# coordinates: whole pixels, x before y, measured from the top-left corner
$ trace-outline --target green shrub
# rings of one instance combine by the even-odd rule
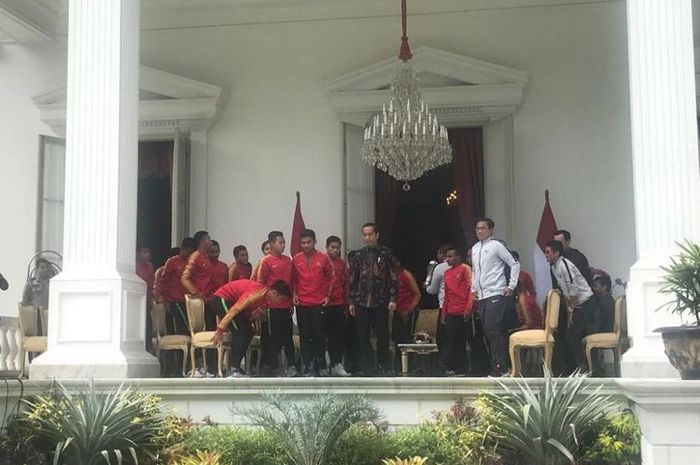
[[[340,396],[332,392],[313,396],[309,401],[295,401],[280,393],[262,395],[263,403],[259,406],[243,412],[252,422],[269,431],[284,451],[288,458],[285,462],[291,465],[326,465],[327,457],[345,431],[354,424],[375,423],[380,419],[379,410],[366,398],[359,395]]]
[[[527,381],[518,380],[515,389],[501,383],[505,393],[484,393],[480,400],[486,405],[487,416],[484,421],[488,423],[490,437],[494,439],[498,453],[528,465],[554,465],[575,463],[576,457],[581,455],[585,449],[586,440],[590,437],[608,412],[613,411],[615,406],[608,396],[600,395],[600,388],[591,391],[584,386],[585,376],[577,373],[567,378],[554,378],[547,372],[541,386],[530,386]]]
[[[638,421],[632,412],[628,410],[623,412],[610,414],[605,417],[600,426],[595,437],[595,441],[587,448],[583,456],[582,463],[594,465],[636,465],[641,463],[641,431]]]
[[[329,451],[327,458],[327,463],[334,465],[380,465],[382,459],[396,456],[395,450],[391,445],[389,434],[385,431],[372,426],[362,425],[355,425],[350,428],[341,435],[335,447]]]
[[[247,427],[216,426],[191,428],[185,435],[183,449],[183,454],[195,454],[199,451],[219,452],[221,465],[278,465],[286,463],[286,456],[271,434],[265,430]]]
[[[389,441],[393,452],[389,457],[398,457],[403,458],[419,456],[428,458],[427,463],[433,465],[439,464],[452,465],[471,465],[475,463],[471,457],[469,450],[460,444],[460,435],[465,427],[458,425],[443,423],[426,423],[416,427],[396,430],[391,436]]]
[[[59,382],[56,391],[47,396],[38,396],[25,400],[18,427],[26,434],[26,439],[40,451],[53,456],[53,464],[68,463],[72,465],[93,465],[109,463],[147,463],[156,459],[159,446],[159,433],[162,421],[159,411],[160,398],[144,394],[132,387],[120,387],[105,393],[98,393],[92,381],[87,389],[73,394]]]

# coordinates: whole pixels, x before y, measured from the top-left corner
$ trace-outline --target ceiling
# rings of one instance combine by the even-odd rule
[[[400,12],[399,0],[141,0],[141,27],[143,31],[164,29],[195,28],[211,26],[312,21],[340,19],[386,17],[398,16]],[[68,0],[0,0],[0,42],[33,43],[65,37],[67,33],[67,18]],[[619,3],[625,0],[410,0],[408,4],[410,15],[446,14],[459,12],[558,7],[579,4]]]

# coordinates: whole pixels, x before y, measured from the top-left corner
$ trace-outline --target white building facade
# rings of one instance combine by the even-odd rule
[[[0,198],[5,199],[1,236],[6,247],[0,267],[14,287],[0,296],[0,315],[14,315],[24,269],[37,244],[38,136],[65,137],[65,186],[63,230],[64,271],[51,282],[48,350],[30,365],[30,377],[151,377],[157,374],[157,361],[143,350],[145,286],[134,274],[137,150],[139,138],[170,138],[189,159],[188,177],[181,179],[188,215],[174,203],[173,233],[206,229],[221,240],[224,252],[243,242],[252,250],[269,229],[290,230],[294,191],[302,190],[306,223],[323,235],[342,234],[350,245],[359,218],[370,213],[371,183],[347,176],[359,125],[385,100],[375,93],[389,83],[398,34],[398,2],[281,2],[128,0],[14,1],[0,1],[0,27],[5,43],[0,46]],[[638,406],[644,430],[645,464],[682,464],[700,451],[700,438],[693,442],[688,427],[700,437],[700,394],[681,381],[633,382],[637,378],[678,377],[666,359],[655,327],[678,324],[657,309],[660,269],[674,251],[674,241],[700,239],[700,192],[692,8],[691,0],[636,0],[600,2],[577,0],[447,0],[439,6],[428,0],[416,0],[410,20],[417,69],[423,73],[426,98],[452,127],[484,127],[487,212],[495,218],[500,235],[523,251],[534,242],[545,189],[550,191],[557,223],[574,233],[574,245],[587,253],[591,263],[628,282],[628,317],[633,346],[623,359],[623,385]],[[671,410],[685,419],[660,432],[650,427]],[[674,389],[680,394],[674,410],[667,405]],[[682,427],[684,434],[668,433]]]

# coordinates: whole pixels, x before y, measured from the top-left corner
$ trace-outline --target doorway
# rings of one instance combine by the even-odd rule
[[[174,143],[172,139],[162,141],[139,141],[138,165],[137,238],[137,247],[145,246],[150,248],[152,262],[156,268],[162,266],[167,258],[171,247],[172,237],[172,180]]]
[[[433,170],[415,181],[410,182],[411,189],[407,192],[402,189],[403,182],[398,182],[383,172],[375,169],[375,218],[380,227],[380,239],[383,244],[389,246],[405,268],[411,272],[419,283],[424,281],[428,262],[435,259],[436,249],[443,243],[451,243],[461,251],[464,259],[468,247],[474,243],[473,222],[484,214],[484,181],[482,128],[449,129],[450,142],[453,149],[453,162]],[[424,296],[421,302],[421,308],[430,308],[436,306],[436,299],[431,296]]]

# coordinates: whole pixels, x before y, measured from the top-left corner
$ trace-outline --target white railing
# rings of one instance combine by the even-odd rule
[[[21,335],[18,324],[18,319],[13,317],[0,317],[0,376],[11,373],[15,373],[20,370],[21,344]]]

